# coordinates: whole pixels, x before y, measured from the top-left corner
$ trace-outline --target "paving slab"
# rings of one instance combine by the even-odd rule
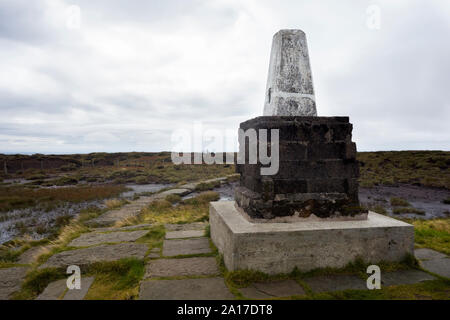
[[[254,283],[251,285],[259,291],[273,297],[286,297],[296,295],[303,295],[306,293],[301,286],[294,280],[281,280],[277,281],[261,282]]]
[[[304,279],[304,282],[310,287],[313,292],[317,293],[326,292],[341,291],[350,289],[355,290],[367,290],[366,281],[357,276],[353,275],[324,275],[322,276],[317,276]]]
[[[164,240],[163,245],[163,256],[175,256],[179,255],[200,254],[208,253],[212,252],[209,242],[208,238],[196,238],[192,239],[167,240]]]
[[[429,280],[435,280],[435,278],[427,273],[419,270],[400,270],[398,271],[381,273],[381,280],[382,286],[404,285],[409,284],[414,284]]]
[[[157,280],[145,281],[141,283],[139,300],[225,300],[234,299],[234,297],[225,285],[223,278],[202,278],[198,279],[168,280]]]
[[[115,261],[124,258],[133,258],[143,259],[147,252],[148,248],[146,244],[130,243],[122,243],[114,245],[102,245],[95,247],[66,251],[51,256],[44,264],[39,267],[39,269],[51,267],[66,267],[70,265],[77,265],[81,267],[100,261]]]
[[[94,219],[87,221],[86,225],[93,227],[109,227],[120,221],[137,216],[142,208],[143,208],[156,198],[156,195],[146,197],[142,197],[139,199],[131,202],[118,209],[114,209],[109,211]]]
[[[185,231],[172,231],[166,232],[165,238],[168,239],[180,239],[184,238],[203,237],[205,234],[206,233],[202,230],[187,230]]]
[[[161,257],[161,249],[157,247],[151,249],[149,254],[148,255],[149,258],[157,258]]]
[[[263,292],[262,292],[254,287],[255,286],[250,286],[248,287],[239,289],[240,293],[246,298],[249,299],[264,300],[274,298],[274,297]]]
[[[17,262],[17,264],[31,264],[35,262],[39,253],[41,249],[41,247],[32,247],[27,250],[22,254],[20,256]]]
[[[143,236],[148,233],[148,230],[140,230],[136,231],[120,231],[108,233],[101,233],[95,232],[85,233],[80,236],[69,243],[68,246],[77,247],[85,247],[104,243],[125,242],[129,242],[137,240]]]
[[[67,279],[62,279],[50,283],[45,289],[36,299],[37,300],[60,300],[67,288]]]
[[[450,259],[448,258],[442,258],[438,259],[426,260],[420,261],[420,265],[426,270],[439,275],[443,277],[450,278]]]
[[[416,258],[420,260],[433,259],[445,258],[448,257],[444,254],[431,249],[425,248],[421,248],[419,249],[415,249],[414,254]]]
[[[64,296],[63,300],[83,300],[87,293],[90,287],[94,281],[94,277],[90,277],[84,278],[82,276],[81,280],[81,284],[80,289],[72,289],[67,291]]]
[[[181,224],[165,224],[165,229],[168,231],[180,231],[199,230],[205,230],[205,229],[208,224],[209,223],[203,222],[193,222],[195,223]]]
[[[285,297],[302,295],[306,294],[303,288],[294,280],[281,280],[277,281],[262,282],[254,283],[248,287],[240,289],[239,290],[244,297],[251,299],[267,299],[279,297]]]
[[[147,229],[153,226],[151,225],[153,224],[140,224],[138,225],[127,226],[121,227],[110,227],[96,228],[92,229],[96,232],[101,232],[120,231],[134,230],[141,229]]]
[[[146,268],[146,278],[155,277],[191,276],[219,275],[219,271],[215,257],[192,257],[194,258],[172,259],[159,259],[150,261]]]
[[[20,290],[21,284],[25,277],[28,270],[28,267],[13,267],[11,268],[4,268],[0,269],[0,300],[5,300],[9,299],[10,295],[16,291]]]

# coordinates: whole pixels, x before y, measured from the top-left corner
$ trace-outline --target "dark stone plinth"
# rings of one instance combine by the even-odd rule
[[[262,116],[241,123],[240,128],[244,130],[255,129],[257,133],[258,146],[260,142],[258,129],[268,129],[268,140],[271,141],[270,129],[279,129],[279,171],[274,175],[262,175],[260,170],[263,166],[258,159],[258,164],[248,164],[249,140],[245,139],[246,147],[245,164],[237,164],[236,171],[241,174],[240,185],[235,192],[236,203],[252,218],[271,218],[296,215],[303,217],[308,217],[313,214],[322,218],[337,216],[352,216],[365,212],[359,205],[358,192],[358,186],[359,168],[356,159],[356,144],[351,141],[352,125],[347,117],[338,117]]]

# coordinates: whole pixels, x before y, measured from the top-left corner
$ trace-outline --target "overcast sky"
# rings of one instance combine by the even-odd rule
[[[171,135],[174,130],[201,122],[204,128],[214,128],[221,131],[238,129],[239,123],[262,114],[272,35],[280,29],[302,29],[307,36],[319,116],[349,116],[354,126],[353,137],[360,151],[387,150],[450,150],[450,3],[446,0],[327,1],[197,0],[156,1],[96,0],[0,0],[0,153],[71,153],[127,151],[158,151],[172,149]]]

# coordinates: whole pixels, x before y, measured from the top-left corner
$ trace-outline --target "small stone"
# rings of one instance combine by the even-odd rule
[[[421,249],[416,249],[414,252],[415,257],[420,260],[424,260],[440,258],[444,258],[448,257],[444,254],[431,249],[425,248],[419,248]]]
[[[5,300],[9,299],[10,295],[15,292],[20,290],[21,284],[26,275],[28,268],[26,267],[13,267],[11,268],[6,268],[0,269],[0,300]]]
[[[131,258],[144,259],[148,249],[147,245],[134,243],[120,243],[122,244],[110,245],[104,245],[82,249],[65,251],[56,254],[50,257],[47,262],[40,266],[39,269],[51,267],[65,267],[72,265],[85,266],[96,262],[105,261],[114,261],[126,258]]]
[[[86,278],[81,278],[81,284],[80,289],[74,289],[68,290],[64,296],[63,300],[83,300],[87,293],[90,287],[94,281],[94,277],[88,277]]]
[[[317,293],[326,292],[341,291],[350,289],[355,290],[367,290],[366,282],[362,279],[356,276],[350,275],[322,275],[324,276],[319,276],[308,278],[304,280],[306,284],[310,287],[313,292]]]
[[[219,273],[215,258],[211,257],[193,257],[195,258],[173,259],[161,259],[152,261],[147,265],[146,274],[146,278],[155,277],[191,276],[218,275]]]
[[[439,275],[443,277],[450,278],[450,259],[448,258],[443,258],[439,259],[425,260],[420,262],[421,266],[428,271]]]
[[[134,241],[148,233],[148,230],[142,230],[138,231],[127,231],[107,233],[100,233],[94,232],[82,234],[82,235],[68,244],[68,246],[77,247],[84,247],[101,244],[102,243],[106,243],[125,242]]]
[[[205,232],[202,230],[187,230],[185,231],[175,231],[167,232],[165,236],[166,239],[176,239],[187,238],[200,237],[204,236]]]
[[[435,278],[427,273],[417,270],[398,270],[400,271],[381,273],[381,279],[382,287],[385,286],[413,284],[419,283],[425,281],[431,280],[435,280]]]
[[[199,279],[167,280],[157,280],[145,281],[141,283],[140,294],[139,300],[225,300],[234,299],[234,296],[230,292],[226,286],[223,278],[201,278]]]
[[[209,242],[208,238],[197,238],[193,239],[173,240],[165,240],[163,244],[163,256],[175,256],[180,255],[201,254],[208,253],[212,252]]]
[[[45,289],[36,299],[37,300],[60,300],[67,288],[67,279],[62,279],[50,283]]]

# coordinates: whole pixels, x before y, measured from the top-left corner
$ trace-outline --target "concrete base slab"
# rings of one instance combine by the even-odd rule
[[[323,275],[304,279],[304,281],[311,289],[315,293],[330,292],[348,290],[350,289],[355,290],[367,290],[366,281],[354,275]]]
[[[191,276],[219,275],[219,270],[214,257],[193,257],[195,258],[173,259],[159,259],[150,261],[146,269],[146,278],[155,277]]]
[[[140,294],[139,299],[142,300],[225,300],[234,299],[234,296],[230,292],[226,286],[223,278],[203,278],[199,279],[169,280],[159,280],[145,281],[141,283]]]
[[[210,202],[210,224],[212,240],[224,257],[225,266],[230,270],[249,269],[257,270],[270,274],[289,273],[296,267],[302,271],[328,267],[341,268],[358,258],[368,262],[374,263],[382,261],[401,261],[408,254],[414,254],[414,230],[412,225],[370,211],[367,220],[357,221],[317,221],[282,223],[252,223],[245,219],[236,209],[234,201]]]
[[[209,242],[208,238],[195,238],[193,239],[167,240],[163,241],[163,256],[172,256],[183,255],[200,254],[208,253],[212,252]]]

